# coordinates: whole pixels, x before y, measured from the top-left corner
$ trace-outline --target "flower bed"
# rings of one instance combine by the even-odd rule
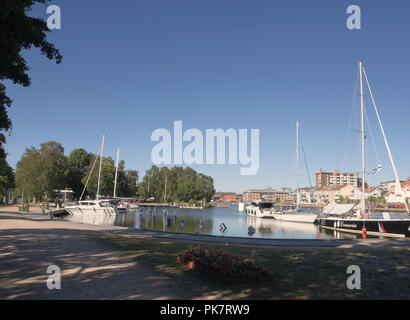
[[[220,276],[231,279],[242,280],[264,280],[270,276],[266,268],[264,268],[256,264],[253,260],[240,256],[235,256],[229,253],[204,247],[198,246],[185,251],[178,255],[177,262],[191,269],[199,271],[203,273]]]

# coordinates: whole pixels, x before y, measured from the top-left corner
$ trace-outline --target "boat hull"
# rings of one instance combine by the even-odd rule
[[[372,235],[376,235],[398,237],[410,237],[410,219],[394,219],[390,220],[378,219],[355,219],[321,218],[320,221],[320,227],[336,230],[355,233],[364,233],[363,228],[365,228],[367,234]]]
[[[300,213],[294,212],[296,213],[275,213],[273,214],[273,218],[280,221],[292,222],[307,223],[311,223],[313,224],[317,218],[317,214],[307,213]]]
[[[65,207],[66,211],[71,215],[116,215],[117,213],[116,209],[111,207],[100,208],[96,208],[90,207],[91,208],[83,207]]]

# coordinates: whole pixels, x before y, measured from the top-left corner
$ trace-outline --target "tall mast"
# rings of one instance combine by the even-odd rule
[[[299,165],[299,143],[298,139],[299,129],[299,123],[300,122],[296,121],[296,208],[299,209],[299,181],[298,177]]]
[[[363,66],[363,71],[370,94],[373,104],[378,120],[385,144],[389,157],[393,170],[395,177],[395,195],[401,198],[403,197],[403,193],[395,164],[385,133],[377,107],[375,101],[366,72]],[[409,209],[405,198],[403,198],[406,207],[407,213],[409,213]]]
[[[165,177],[165,183],[164,198],[164,202],[166,202],[167,192],[167,174]]]
[[[116,189],[117,183],[118,169],[119,159],[119,155],[120,149],[118,148],[117,150],[116,165],[115,177],[114,186],[114,198],[116,198]]]
[[[363,83],[363,63],[361,59],[359,63],[360,73],[360,86],[361,108],[361,145],[362,155],[361,159],[362,171],[362,194],[361,207],[360,209],[362,214],[366,213],[365,212],[365,158],[364,154],[365,152],[364,139],[365,141],[364,134],[364,104]]]
[[[98,174],[97,191],[96,198],[97,200],[99,199],[100,181],[102,165],[102,161],[103,155],[104,144],[105,134],[103,134],[101,150],[100,157],[99,174]]]

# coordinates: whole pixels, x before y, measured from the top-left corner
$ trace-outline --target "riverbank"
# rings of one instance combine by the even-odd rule
[[[229,238],[215,237],[202,237],[153,232],[137,233],[133,230],[119,227],[107,227],[72,223],[67,221],[53,220],[47,216],[34,212],[27,213],[5,212],[3,207],[0,212],[0,299],[7,299],[409,299],[410,251],[407,240],[332,240],[324,241],[272,240],[268,243],[258,243],[236,242]],[[247,284],[235,285],[213,280],[186,269],[176,263],[176,255],[191,246],[198,244],[253,258],[259,263],[267,267],[273,276],[271,281],[260,284]],[[46,286],[46,270],[48,265],[59,265],[62,271],[62,290],[48,290]],[[362,273],[362,290],[353,291],[346,289],[347,267],[353,264],[360,266]]]

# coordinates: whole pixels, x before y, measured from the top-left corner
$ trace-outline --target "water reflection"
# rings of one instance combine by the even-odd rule
[[[250,217],[244,212],[239,212],[235,206],[228,208],[214,208],[202,210],[171,208],[166,209],[160,208],[146,209],[126,214],[119,214],[115,216],[70,216],[63,219],[79,223],[102,225],[107,226],[111,225],[118,226],[123,226],[140,230],[158,231],[207,235],[218,235],[238,237],[266,238],[277,239],[341,239],[358,238],[360,235],[346,233],[323,229],[316,225],[312,224],[277,221],[273,219],[262,219],[254,217]]]

